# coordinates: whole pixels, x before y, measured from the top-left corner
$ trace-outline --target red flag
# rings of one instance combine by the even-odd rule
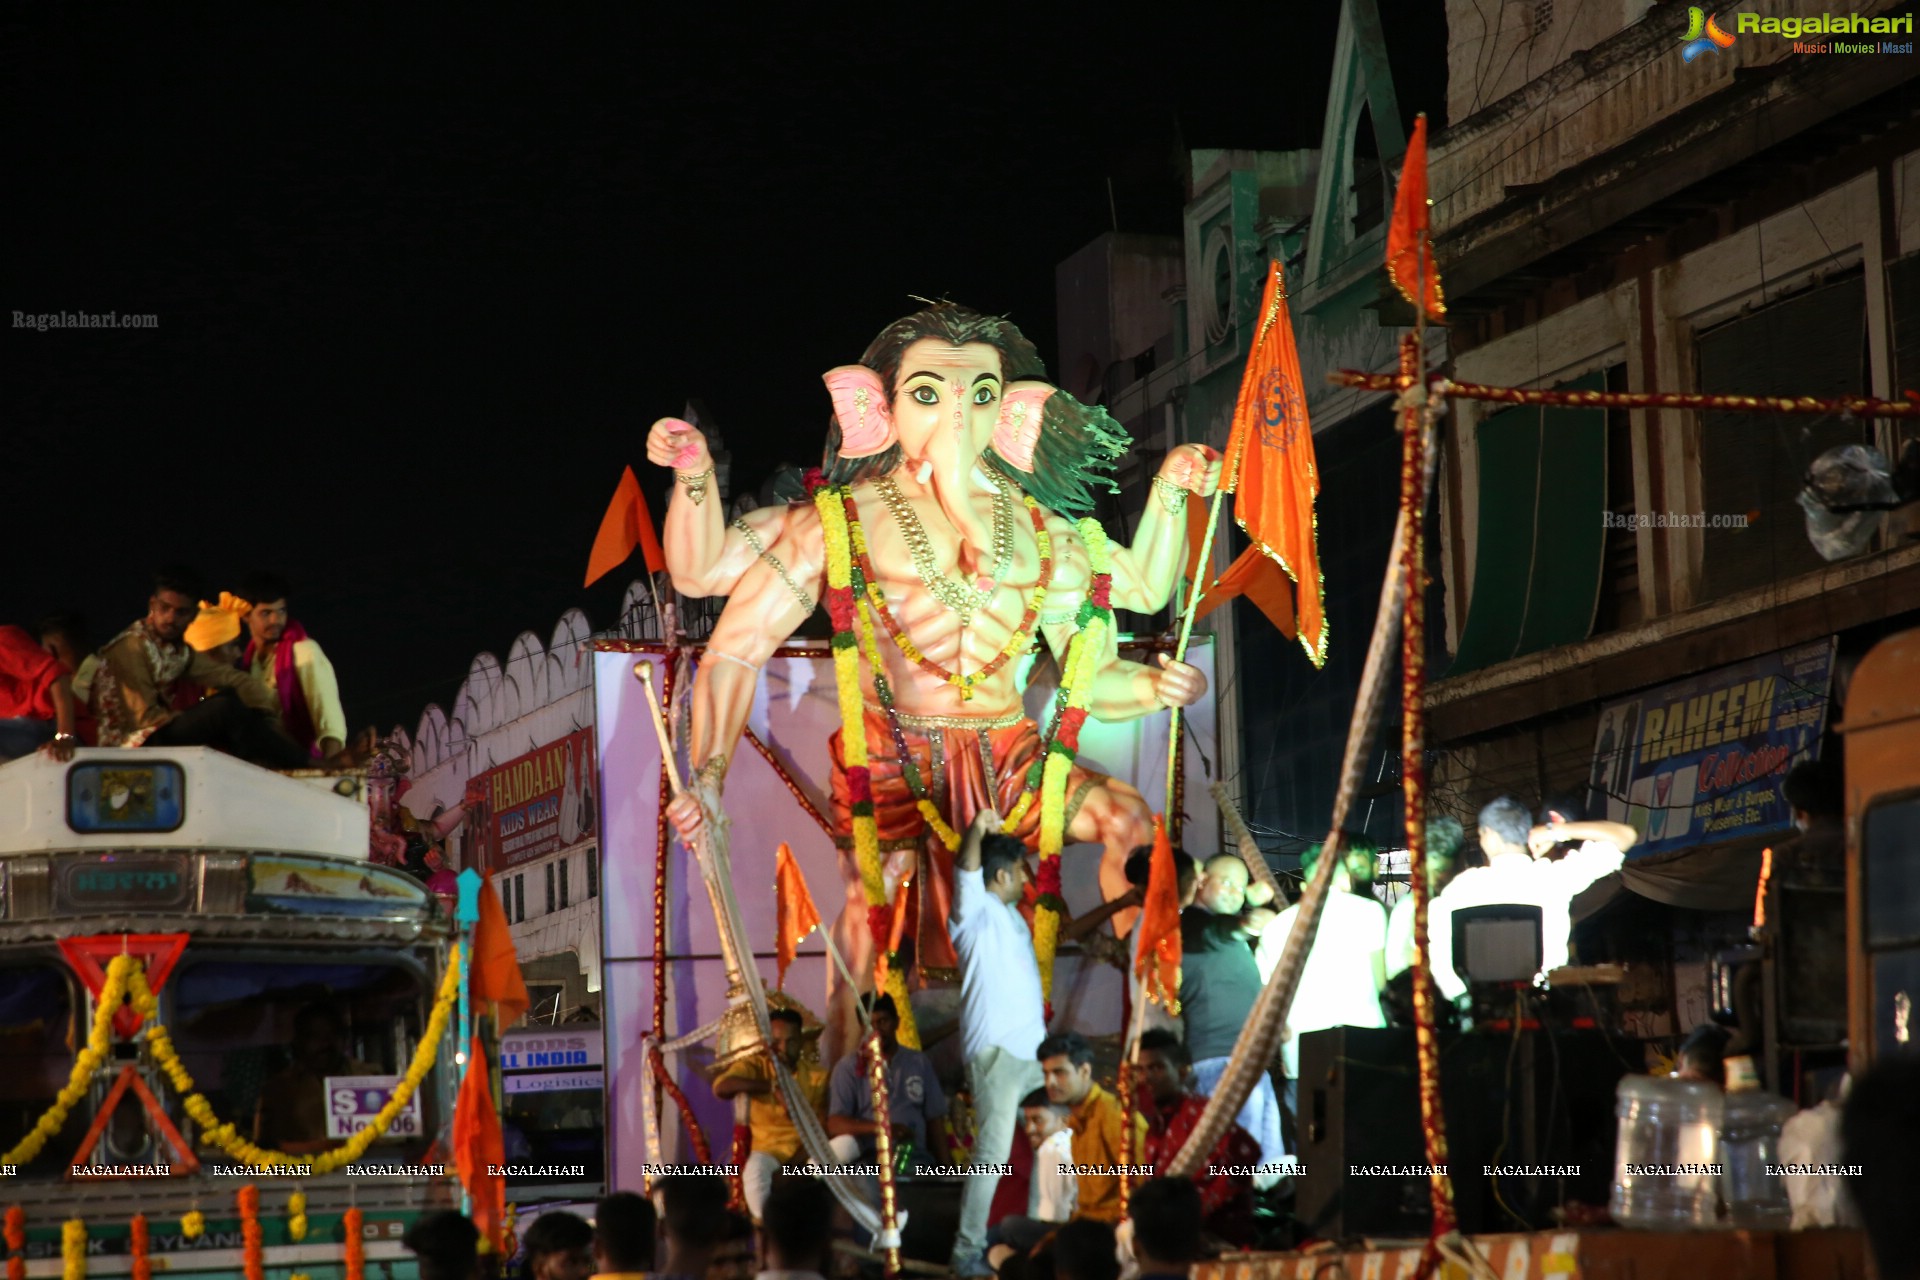
[[[491,1087],[490,1074],[479,1035],[470,1041],[465,1075],[457,1097],[452,1137],[454,1159],[461,1181],[472,1201],[472,1219],[485,1241],[504,1256],[506,1222],[504,1177],[488,1171],[505,1165],[503,1134]]]
[[[1418,115],[1409,141],[1396,194],[1394,212],[1387,239],[1386,264],[1391,279],[1403,296],[1435,320],[1444,320],[1446,309],[1431,243],[1427,172],[1427,131],[1425,113]]]
[[[1135,972],[1141,979],[1143,993],[1148,1000],[1160,1003],[1171,1013],[1177,1013],[1182,951],[1178,878],[1163,817],[1154,815],[1154,840],[1150,857],[1148,884],[1143,904]]]
[[[615,494],[604,515],[592,548],[584,585],[588,586],[626,561],[636,547],[641,548],[649,573],[657,573],[666,568],[666,561],[644,497],[632,468],[628,466],[624,470]]]
[[[1281,264],[1271,263],[1260,312],[1261,322],[1248,357],[1223,464],[1223,490],[1235,493],[1234,516],[1259,553],[1277,564],[1294,582],[1293,600],[1279,608],[1296,619],[1295,626],[1281,629],[1298,639],[1317,668],[1325,663],[1328,640],[1323,584],[1319,568],[1314,503],[1318,490],[1314,448]],[[1268,590],[1269,604],[1281,605]]]
[[[777,988],[783,989],[785,974],[796,956],[798,946],[810,933],[821,925],[821,918],[808,890],[805,880],[788,844],[782,841],[776,852],[776,930]]]
[[[484,878],[479,901],[479,918],[473,934],[473,952],[469,981],[471,998],[476,1002],[492,1001],[495,1005],[496,1027],[503,1030],[519,1019],[529,1007],[530,1001],[504,911],[489,874]]]

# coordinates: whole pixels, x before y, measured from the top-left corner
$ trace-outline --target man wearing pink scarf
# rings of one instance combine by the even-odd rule
[[[316,760],[328,760],[340,755],[347,741],[346,721],[332,664],[316,641],[308,637],[302,625],[289,617],[287,582],[274,574],[254,574],[243,583],[241,595],[253,605],[245,620],[252,637],[243,658],[248,671],[278,695],[285,731]]]

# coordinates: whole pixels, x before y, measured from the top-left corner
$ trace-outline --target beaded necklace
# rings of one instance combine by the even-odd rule
[[[961,701],[971,701],[973,687],[996,674],[1009,662],[1028,647],[1034,626],[1045,603],[1054,570],[1051,538],[1046,528],[1044,512],[1031,496],[1023,496],[1034,531],[1040,558],[1041,576],[1016,628],[1000,651],[977,672],[966,674],[952,672],[927,657],[916,646],[889,607],[870,558],[851,489],[844,491],[843,501],[852,549],[853,561],[864,583],[864,590],[856,593],[872,606],[902,654],[924,672],[959,690]]]
[[[933,595],[958,615],[964,628],[970,624],[973,613],[988,604],[1012,565],[1014,535],[1013,502],[1010,484],[989,465],[982,466],[993,488],[992,539],[995,566],[992,578],[980,577],[969,587],[940,572],[935,562],[931,539],[909,500],[902,494],[890,475],[880,475],[872,482],[905,541],[917,573]]]

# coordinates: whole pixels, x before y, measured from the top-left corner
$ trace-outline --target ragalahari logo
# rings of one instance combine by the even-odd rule
[[[1702,53],[1715,49],[1725,49],[1734,43],[1735,37],[1717,25],[1716,15],[1708,13],[1698,6],[1689,6],[1689,26],[1685,36],[1682,50],[1683,62],[1690,63]]]

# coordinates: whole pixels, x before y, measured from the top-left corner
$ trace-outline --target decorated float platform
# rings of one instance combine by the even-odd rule
[[[1471,1242],[1499,1280],[1870,1280],[1865,1236],[1857,1230],[1831,1229],[1790,1232],[1729,1230],[1680,1233],[1598,1228],[1473,1236]],[[1194,1266],[1192,1280],[1412,1280],[1419,1272],[1423,1240],[1369,1241],[1354,1249],[1332,1246],[1304,1251],[1237,1254]],[[1475,1273],[1458,1261],[1444,1261],[1432,1274],[1442,1280],[1470,1280]]]

